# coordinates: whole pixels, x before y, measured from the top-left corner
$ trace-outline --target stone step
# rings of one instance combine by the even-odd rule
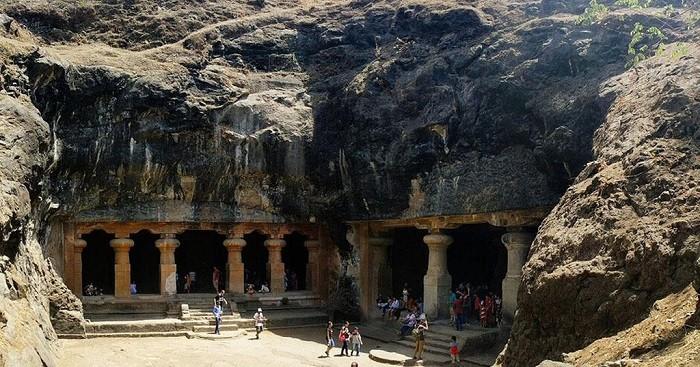
[[[215,329],[215,325],[199,325],[193,327],[192,330],[193,331],[197,333],[205,332],[206,333],[213,333]],[[220,327],[221,332],[222,331],[235,331],[239,330],[239,325],[237,324],[229,324],[223,323]]]
[[[186,336],[192,331],[172,331],[170,332],[128,332],[106,333],[86,333],[85,336],[87,338],[123,338],[146,337],[177,337]]]

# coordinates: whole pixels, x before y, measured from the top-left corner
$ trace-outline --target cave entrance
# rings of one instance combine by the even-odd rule
[[[423,241],[424,231],[414,228],[399,228],[394,231],[393,240],[389,256],[392,267],[392,294],[388,296],[401,297],[404,285],[408,286],[409,295],[414,298],[422,298],[423,294],[423,280],[428,268],[428,249]]]
[[[306,237],[297,232],[285,236],[286,245],[282,250],[282,260],[285,265],[286,291],[306,290],[306,284],[308,257],[308,252],[304,244]]]
[[[116,237],[112,234],[109,234],[101,230],[96,230],[82,236],[87,245],[82,254],[82,277],[83,281],[82,288],[83,295],[87,286],[91,284],[101,290],[103,294],[114,294],[115,271],[114,260],[114,252],[110,245],[110,241]]]
[[[131,266],[131,282],[136,284],[137,293],[142,294],[160,294],[160,253],[154,242],[160,237],[146,230],[142,230],[137,233],[129,237],[134,241],[134,245],[129,252],[129,258]]]
[[[257,231],[244,235],[246,243],[242,250],[241,254],[244,265],[244,281],[246,285],[252,284],[258,291],[264,282],[269,286],[269,272],[267,268],[268,258],[268,251],[264,244],[267,236]]]
[[[175,252],[175,258],[179,275],[178,280],[178,289],[184,292],[185,275],[189,274],[192,279],[190,293],[212,293],[216,291],[213,281],[213,274],[215,268],[219,270],[219,280],[218,289],[225,287],[225,272],[227,260],[227,251],[223,244],[225,236],[221,235],[214,231],[204,230],[188,230],[176,236],[181,243]]]
[[[452,279],[452,289],[454,290],[460,283],[469,284],[476,293],[483,298],[489,291],[501,297],[502,289],[502,283],[507,270],[507,250],[501,242],[501,237],[506,231],[502,228],[492,226],[488,224],[475,224],[471,225],[463,225],[456,229],[446,231],[454,240],[447,250],[447,266]]]

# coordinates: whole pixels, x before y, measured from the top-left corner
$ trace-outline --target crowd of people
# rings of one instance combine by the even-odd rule
[[[472,321],[478,321],[483,328],[500,326],[502,322],[502,301],[500,297],[492,292],[486,286],[472,287],[470,284],[460,283],[459,286],[450,293],[449,301],[450,315],[450,323],[454,326],[456,330],[462,330],[464,325]]]

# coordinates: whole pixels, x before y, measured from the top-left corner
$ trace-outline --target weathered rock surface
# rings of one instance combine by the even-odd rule
[[[353,2],[349,5],[329,1],[310,7],[281,2],[260,10],[253,6],[222,4],[215,13],[193,8],[193,14],[212,24],[203,27],[181,26],[161,38],[169,42],[153,49],[150,36],[136,40],[154,22],[164,21],[144,5],[134,6],[144,13],[137,22],[129,6],[95,4],[92,22],[70,21],[72,15],[93,13],[62,2],[50,7],[33,2],[7,6],[7,11],[48,41],[84,41],[85,45],[44,47],[28,61],[27,74],[34,88],[33,100],[55,133],[56,166],[48,183],[61,206],[58,215],[88,219],[114,218],[178,220],[305,220],[312,216],[331,218],[338,212],[348,213],[341,220],[357,218],[410,217],[552,206],[590,156],[592,134],[606,112],[597,99],[599,83],[623,71],[628,23],[614,20],[604,28],[582,29],[574,16],[539,16],[536,4],[509,4],[505,2]],[[89,43],[103,40],[119,47],[115,34],[96,31],[107,27],[130,41],[123,49]],[[223,19],[224,12],[238,12],[239,17]],[[174,1],[170,10],[178,13],[182,8]],[[117,27],[118,22],[131,22],[129,27]],[[99,15],[106,11],[117,18]]]
[[[39,240],[45,208],[36,204],[42,201],[41,182],[48,155],[50,136],[49,126],[31,103],[26,93],[26,79],[21,78],[22,72],[14,65],[6,63],[7,52],[27,52],[31,49],[16,48],[4,48],[0,53],[1,72],[0,95],[0,236],[0,334],[0,366],[54,366],[56,332],[52,326],[52,321],[59,332],[66,330],[79,331],[82,318],[82,306],[79,301],[67,288],[43,255]]]
[[[346,245],[342,220],[460,214],[558,205],[542,226],[525,271],[520,297],[521,307],[503,361],[509,366],[532,365],[581,348],[599,338],[612,335],[640,321],[654,301],[684,289],[695,277],[698,248],[698,51],[692,47],[685,56],[660,57],[624,73],[630,29],[636,20],[660,27],[672,42],[684,38],[682,22],[657,10],[615,12],[598,25],[582,27],[575,16],[588,2],[547,0],[535,2],[447,0],[309,1],[269,0],[263,9],[251,3],[216,0],[199,2],[167,1],[25,1],[1,4],[0,35],[2,144],[0,148],[2,255],[7,255],[0,284],[2,308],[0,348],[8,348],[22,365],[51,364],[54,333],[48,325],[70,329],[80,320],[80,304],[68,294],[41,253],[47,222],[64,220],[265,221],[306,221],[313,215],[329,225],[337,243]],[[337,268],[349,268],[351,250]],[[352,288],[352,278],[345,273],[341,280]]]
[[[671,294],[680,293],[679,297],[687,297],[693,313],[697,296],[692,289],[679,293],[694,282],[699,286],[700,222],[700,101],[700,50],[692,44],[684,56],[678,58],[667,52],[648,61],[603,85],[601,98],[613,101],[603,124],[595,134],[594,145],[595,160],[588,164],[541,226],[526,265],[518,299],[519,307],[510,341],[502,359],[503,365],[524,366],[535,364],[543,359],[561,359],[561,353],[575,351],[602,337],[612,335],[642,320],[654,302]],[[585,350],[600,348],[601,342],[596,342],[572,357],[577,364],[596,365],[607,355],[599,351],[594,358],[586,355]]]

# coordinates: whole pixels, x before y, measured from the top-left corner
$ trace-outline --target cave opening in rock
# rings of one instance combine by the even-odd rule
[[[263,282],[269,286],[269,276],[267,268],[268,258],[268,251],[264,244],[267,236],[257,231],[244,235],[246,243],[242,250],[241,254],[244,265],[244,282],[247,284],[253,284],[258,291]]]
[[[103,294],[114,294],[115,269],[114,264],[114,252],[110,245],[110,241],[116,237],[112,234],[109,234],[102,230],[96,230],[82,236],[82,239],[86,240],[87,245],[82,254],[82,290],[84,291],[86,286],[91,284],[101,290]]]
[[[480,292],[491,292],[501,296],[501,285],[507,270],[507,251],[501,241],[501,237],[505,232],[504,228],[492,226],[488,224],[473,224],[471,225],[463,225],[456,229],[446,231],[444,232],[453,238],[453,243],[447,248],[447,265],[452,281],[452,289],[456,288],[460,283],[468,283]]]
[[[222,244],[226,237],[214,231],[204,230],[188,230],[176,236],[181,243],[175,252],[175,259],[178,266],[180,288],[184,288],[184,284],[185,274],[190,274],[192,279],[191,290],[192,293],[211,293],[215,292],[212,276],[215,266],[220,272],[220,280],[219,287],[225,287],[225,272],[227,260],[227,250]]]
[[[452,237],[453,242],[447,249],[447,270],[451,277],[451,286],[454,290],[461,283],[470,283],[475,290],[501,295],[501,284],[505,276],[507,268],[507,252],[500,240],[504,229],[486,224],[476,224],[474,225],[464,225],[456,229],[442,231],[446,235]],[[391,280],[392,280],[391,291],[393,296],[401,295],[404,285],[408,285],[409,293],[417,297],[422,297],[424,277],[428,270],[429,251],[423,240],[427,231],[414,228],[399,228],[394,231],[393,238],[393,244],[390,248]]]
[[[404,285],[407,284],[410,294],[415,295],[422,296],[423,292],[423,278],[427,271],[428,267],[428,248],[423,242],[424,231],[414,228],[399,228],[394,231],[393,240],[393,247],[391,245],[390,260],[392,271],[392,296],[400,296]]]
[[[282,260],[285,265],[285,270],[287,278],[287,284],[286,291],[306,290],[307,265],[308,261],[308,252],[304,244],[306,237],[296,231],[286,236],[285,235],[286,245],[282,250]]]
[[[156,294],[160,293],[160,272],[159,268],[160,260],[160,253],[154,242],[160,237],[146,230],[143,230],[129,237],[135,242],[129,253],[129,257],[131,266],[131,280],[136,286],[137,292],[141,294]]]

